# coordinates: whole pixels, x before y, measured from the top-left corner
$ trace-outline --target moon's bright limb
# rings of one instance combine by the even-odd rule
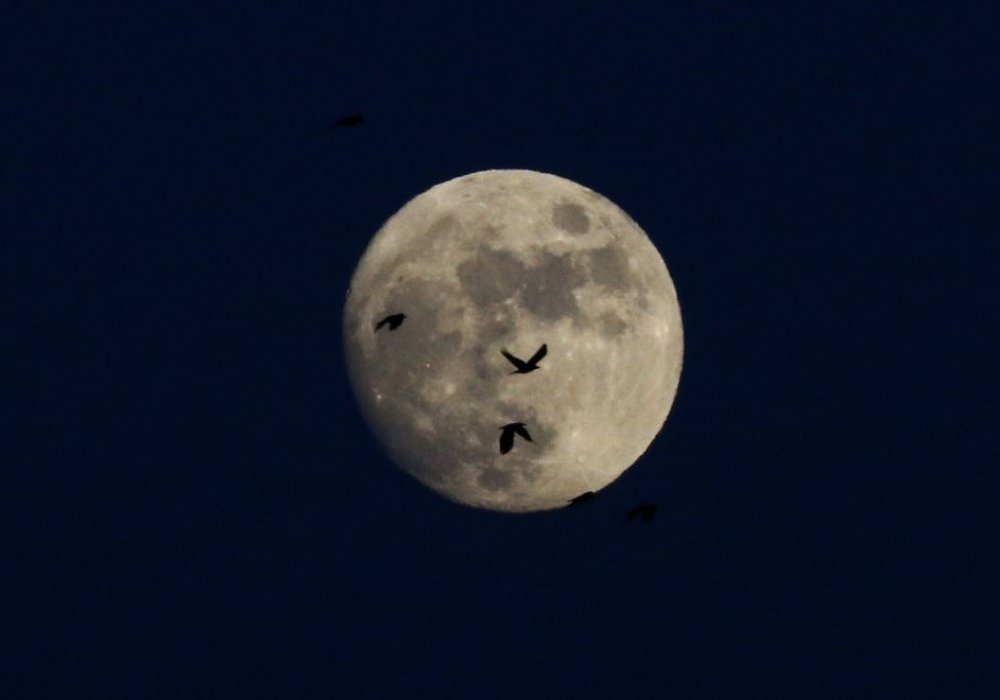
[[[351,381],[363,413],[393,461],[430,488],[460,503],[502,511],[533,511],[560,507],[583,492],[597,491],[616,479],[646,450],[668,416],[678,385],[683,353],[683,331],[676,293],[664,261],[640,227],[613,203],[583,186],[557,176],[524,170],[490,170],[447,181],[414,198],[386,222],[369,245],[354,274],[344,316],[344,343]],[[516,440],[510,452],[501,455],[498,446],[501,426],[523,421],[534,441]],[[515,375],[501,348],[526,361],[544,343],[549,349],[536,371]],[[374,332],[375,321],[402,312],[406,319],[396,330]]]

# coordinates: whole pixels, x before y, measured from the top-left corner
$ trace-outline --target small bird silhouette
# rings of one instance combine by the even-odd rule
[[[333,128],[340,127],[356,127],[361,125],[365,120],[364,114],[359,113],[355,113],[336,120],[333,124]]]
[[[626,515],[627,522],[639,517],[642,523],[648,525],[654,518],[658,509],[657,505],[653,503],[646,503],[638,506],[628,511]]]
[[[514,442],[515,433],[530,442],[533,441],[523,422],[513,422],[500,427],[501,433],[499,440],[500,454],[506,454],[511,450]]]
[[[501,353],[517,368],[511,374],[521,373],[526,374],[539,369],[538,363],[547,353],[547,345],[543,344],[530,359],[526,362],[509,353],[505,348],[501,348]]]
[[[375,328],[376,332],[381,329],[384,325],[388,324],[390,331],[396,330],[403,322],[406,317],[405,313],[396,313],[388,316],[376,323]]]
[[[567,507],[573,507],[586,502],[594,498],[596,494],[592,491],[587,491],[575,497],[569,501]]]

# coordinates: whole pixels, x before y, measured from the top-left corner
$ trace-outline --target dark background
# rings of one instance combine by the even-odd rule
[[[728,698],[993,697],[1000,646],[995,620],[997,544],[995,275],[998,247],[997,24],[984,3],[790,3],[652,2],[352,3],[73,3],[7,2],[0,22],[2,394],[0,693],[5,698],[271,697],[276,698],[461,697]],[[685,321],[686,357],[680,392],[665,429],[639,463],[585,508],[522,517],[477,511],[445,502],[391,466],[363,425],[348,389],[340,344],[340,314],[351,273],[371,236],[405,201],[442,180],[490,167],[553,172],[599,191],[634,216],[664,254],[678,289]],[[624,523],[624,510],[651,499],[662,507],[651,526]],[[332,120],[360,109],[369,120],[358,129],[329,129]]]

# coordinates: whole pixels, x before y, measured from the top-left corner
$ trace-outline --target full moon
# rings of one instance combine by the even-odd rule
[[[344,312],[344,346],[351,384],[365,419],[392,460],[426,486],[445,497],[470,506],[508,512],[527,512],[559,508],[586,491],[597,492],[616,479],[644,453],[664,424],[677,392],[683,356],[683,331],[677,295],[664,260],[641,228],[615,204],[588,188],[557,176],[526,170],[488,170],[446,181],[415,197],[385,223],[371,241],[354,274]],[[518,434],[504,455],[498,446],[502,427],[521,422],[531,441]],[[521,374],[501,351],[527,362],[544,344],[548,348],[536,370]],[[404,313],[401,324],[375,326],[379,320]]]

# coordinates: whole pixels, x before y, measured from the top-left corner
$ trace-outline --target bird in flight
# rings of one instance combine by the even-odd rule
[[[390,331],[396,330],[403,322],[406,317],[405,313],[396,313],[388,316],[376,323],[375,328],[376,332],[382,328],[383,326],[388,324]]]
[[[500,454],[506,454],[511,450],[513,445],[515,434],[530,442],[533,441],[523,422],[515,422],[504,425],[500,428],[501,432],[499,442]]]
[[[516,369],[511,374],[521,373],[526,374],[539,369],[538,363],[547,353],[547,345],[543,344],[528,361],[524,361],[517,357],[509,353],[506,349],[502,348],[501,351],[504,357],[514,365]]]
[[[592,491],[587,491],[575,497],[569,501],[567,507],[573,507],[586,502],[594,498],[596,494]]]
[[[336,120],[333,124],[333,128],[340,127],[356,127],[364,123],[365,119],[364,115],[360,113],[355,113]]]
[[[626,515],[627,522],[639,517],[643,524],[649,524],[655,516],[658,508],[657,504],[651,503],[647,503],[638,506],[628,511]]]

